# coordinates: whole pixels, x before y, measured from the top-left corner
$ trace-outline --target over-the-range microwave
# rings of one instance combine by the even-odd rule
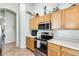
[[[38,29],[41,30],[50,30],[51,28],[51,22],[42,22],[38,25]]]

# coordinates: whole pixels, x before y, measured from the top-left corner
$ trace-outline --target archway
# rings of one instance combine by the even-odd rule
[[[3,18],[5,25],[4,24],[4,29],[3,29],[5,34],[3,35],[5,35],[4,44],[13,43],[11,42],[16,42],[16,13],[13,11],[8,9],[2,8],[0,8],[0,15],[3,16],[4,20]]]

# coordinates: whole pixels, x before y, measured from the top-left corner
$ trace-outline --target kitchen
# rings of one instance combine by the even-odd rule
[[[27,48],[31,51],[37,56],[79,56],[79,12],[78,14],[79,10],[79,4],[71,4],[68,6],[64,8],[59,9],[59,4],[58,4],[56,8],[52,9],[54,10],[48,13],[47,12],[46,6],[44,6],[44,15],[40,16],[39,13],[33,14],[34,16],[30,19],[29,23],[30,35],[27,35],[26,38],[26,48]],[[32,15],[31,13],[27,12],[27,13]],[[65,4],[61,4],[60,2],[60,5],[64,5]]]
[[[4,21],[3,25],[5,26],[1,28],[4,28],[4,30],[2,34],[4,34],[3,37],[4,37],[3,42],[1,41],[3,45],[1,47],[2,56],[79,56],[79,12],[78,14],[79,10],[79,4],[77,3],[9,3],[11,4],[7,3],[2,3],[4,4],[0,4],[0,15],[3,19],[1,20],[5,20]],[[12,27],[11,25],[12,23]]]

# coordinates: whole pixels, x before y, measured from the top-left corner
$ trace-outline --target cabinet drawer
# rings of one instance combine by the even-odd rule
[[[60,50],[60,46],[52,43],[48,43],[48,48],[58,50]]]
[[[69,48],[63,47],[62,47],[61,51],[67,53],[75,56],[79,56],[79,51],[74,50]]]

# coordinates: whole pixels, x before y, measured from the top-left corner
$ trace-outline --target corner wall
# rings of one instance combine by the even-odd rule
[[[23,4],[20,4],[20,48],[26,48],[26,36],[30,35],[29,34],[29,25],[30,15],[26,13],[26,11],[30,11],[31,9],[31,4],[26,3],[28,4],[21,3]]]

